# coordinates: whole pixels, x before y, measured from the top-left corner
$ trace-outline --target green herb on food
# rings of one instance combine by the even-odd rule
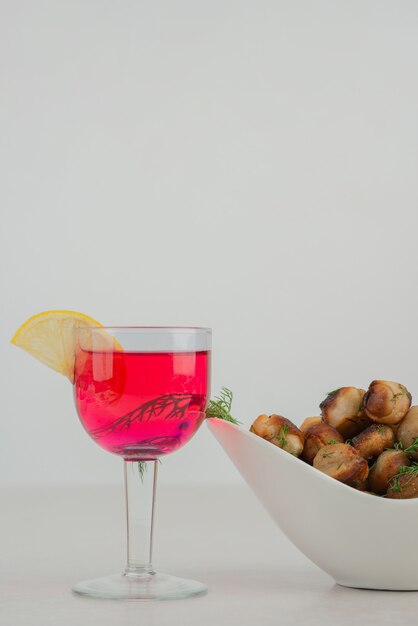
[[[286,435],[290,427],[286,424],[284,424],[280,429],[278,437],[280,442],[280,447],[284,449],[287,443]]]
[[[399,384],[399,389],[400,387],[401,391],[393,395],[392,400],[392,402],[395,402],[396,398],[401,397],[399,396],[407,395],[411,401],[412,399],[412,397],[410,393],[404,385]]]
[[[400,466],[396,475],[390,480],[389,485],[390,490],[395,491],[400,491],[401,489],[400,477],[406,476],[410,479],[404,484],[408,484],[414,478],[418,477],[418,463],[414,462],[411,466]]]
[[[408,454],[412,454],[418,451],[418,438],[416,438],[412,444],[403,450],[405,454],[410,455]]]

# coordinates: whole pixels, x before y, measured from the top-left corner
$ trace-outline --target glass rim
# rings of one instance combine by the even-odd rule
[[[100,331],[107,330],[128,331],[159,332],[169,332],[169,331],[185,333],[193,333],[197,334],[202,333],[211,334],[213,330],[209,327],[187,326],[105,326],[87,325],[83,324],[83,325],[76,326],[76,330],[91,330]]]

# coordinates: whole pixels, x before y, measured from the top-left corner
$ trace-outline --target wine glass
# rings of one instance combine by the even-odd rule
[[[155,572],[152,563],[152,539],[158,460],[162,456],[180,448],[194,435],[204,419],[210,390],[211,330],[206,328],[184,327],[81,327],[76,329],[76,344],[74,390],[75,402],[80,419],[86,431],[99,446],[124,458],[124,467],[127,521],[127,565],[124,573],[82,582],[72,587],[75,593],[85,596],[119,599],[172,599],[200,595],[208,590],[202,583]]]

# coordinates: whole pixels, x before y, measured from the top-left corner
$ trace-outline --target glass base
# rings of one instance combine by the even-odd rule
[[[113,575],[81,582],[75,585],[72,590],[75,594],[88,597],[108,599],[131,600],[166,600],[186,598],[205,594],[208,590],[207,586],[197,581],[175,577],[170,575],[153,573],[153,574],[136,575],[132,574]]]

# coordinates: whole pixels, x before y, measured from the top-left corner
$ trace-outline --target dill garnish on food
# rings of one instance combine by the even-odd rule
[[[407,455],[415,453],[418,451],[418,438],[415,438],[413,442],[410,446],[409,446],[405,448],[404,449],[401,442],[395,442],[393,447],[395,450],[399,450],[404,452]]]
[[[409,455],[410,454],[416,453],[418,449],[418,438],[415,438],[415,439],[411,445],[407,447],[403,450],[405,454]]]
[[[390,489],[393,491],[401,491],[401,484],[399,478],[405,475],[411,480],[414,478],[418,477],[418,463],[414,462],[411,466],[400,466],[396,475],[393,476],[389,483]]]
[[[287,444],[286,433],[288,432],[289,428],[289,426],[285,424],[281,427],[279,434],[280,444],[281,449],[282,448],[286,448],[285,447]]]

